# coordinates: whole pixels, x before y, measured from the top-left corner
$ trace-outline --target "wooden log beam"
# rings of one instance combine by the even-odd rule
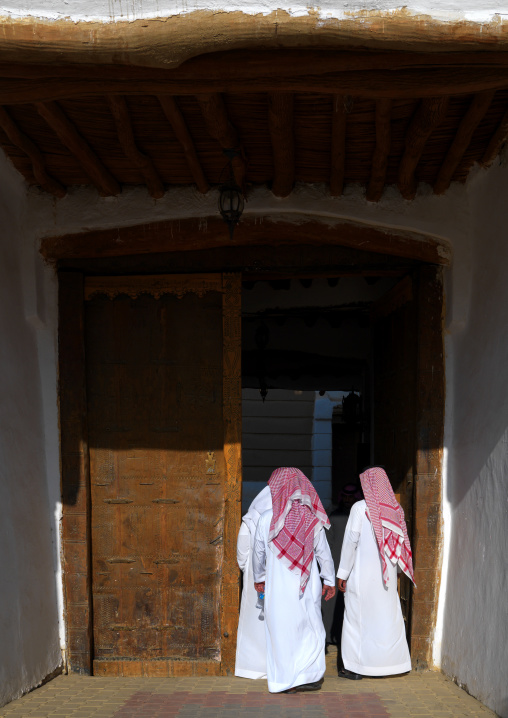
[[[272,191],[275,196],[282,197],[289,195],[293,187],[295,179],[295,159],[293,119],[294,111],[294,99],[293,94],[277,93],[269,95],[269,128],[273,157],[273,170]]]
[[[237,79],[249,80],[261,77],[295,77],[306,75],[311,66],[313,76],[332,73],[366,70],[408,70],[422,68],[442,69],[446,68],[458,70],[462,68],[508,68],[508,53],[495,51],[483,52],[415,52],[385,51],[381,52],[335,51],[311,49],[265,49],[261,53],[257,47],[253,50],[235,50],[199,55],[173,68],[99,63],[59,64],[0,63],[0,77],[26,79],[61,79],[88,80],[95,75],[104,80],[166,80],[169,76],[182,80],[194,80],[199,77],[204,80]]]
[[[121,192],[118,182],[100,160],[88,143],[81,135],[58,104],[53,102],[35,104],[37,111],[54,131],[61,141],[77,159],[86,173],[101,193],[107,196],[116,195]]]
[[[119,140],[123,150],[128,159],[139,169],[145,180],[149,193],[153,198],[158,199],[164,195],[164,185],[150,157],[140,151],[136,143],[133,128],[126,101],[123,96],[108,96],[107,100],[114,119]]]
[[[238,154],[231,159],[235,179],[239,186],[243,188],[245,179],[246,169],[246,163],[244,157],[244,153],[236,130],[229,119],[226,106],[221,95],[217,93],[197,94],[197,99],[209,133],[219,144],[223,150],[236,150]]]
[[[167,95],[159,95],[158,99],[165,115],[172,127],[174,133],[183,150],[188,166],[194,181],[199,191],[204,194],[208,193],[209,185],[196,152],[193,141],[184,118],[174,97]]]
[[[474,97],[466,113],[460,123],[455,136],[449,149],[441,166],[433,189],[435,194],[442,194],[447,190],[451,182],[453,175],[470,143],[473,134],[488,110],[494,96],[494,91],[487,91],[478,94]]]
[[[20,130],[5,108],[0,107],[0,125],[11,142],[25,153],[31,161],[33,174],[36,180],[44,190],[59,198],[65,196],[67,192],[66,188],[59,182],[48,174],[42,154],[39,149],[31,139],[24,133]]]
[[[422,155],[427,141],[433,131],[445,117],[449,102],[448,96],[438,98],[428,98],[421,101],[414,115],[406,132],[404,153],[399,166],[398,175],[398,188],[405,199],[413,199],[416,193],[415,171]]]
[[[340,94],[377,99],[384,98],[396,99],[451,96],[508,88],[508,67],[493,67],[485,68],[464,66],[460,68],[434,67],[400,71],[378,70],[352,71],[319,75],[308,74],[308,67],[300,75],[258,76],[248,80],[242,77],[209,79],[198,76],[191,78],[178,76],[178,70],[168,72],[166,79],[152,79],[147,69],[145,79],[124,80],[83,78],[78,82],[69,78],[51,78],[35,80],[12,78],[0,78],[0,105],[35,103],[82,96],[123,95],[191,95],[217,97],[219,93],[286,93],[306,92],[335,95]]]
[[[334,95],[332,98],[332,127],[331,150],[330,187],[330,193],[334,196],[339,196],[342,194],[344,185],[345,165],[346,149],[345,141],[346,135],[346,119],[347,115],[345,102],[346,98],[342,95]]]
[[[372,161],[371,174],[366,196],[368,201],[373,202],[377,202],[381,197],[386,179],[386,173],[391,143],[391,113],[392,103],[391,99],[381,99],[376,102],[375,119],[376,143]]]
[[[282,215],[274,215],[261,221],[256,217],[247,217],[242,220],[235,231],[234,246],[268,246],[272,247],[309,245],[314,246],[339,246],[437,264],[448,265],[451,260],[451,249],[447,242],[433,236],[416,232],[402,231],[355,222],[337,221],[333,224],[320,222],[309,216],[299,216],[299,223],[295,224]],[[215,216],[210,217],[163,221],[149,224],[92,231],[84,233],[44,238],[41,242],[41,254],[48,260],[99,258],[212,249],[232,246],[225,222]]]
[[[500,152],[501,148],[508,138],[508,109],[504,115],[494,134],[492,136],[481,160],[480,164],[485,167],[490,166]]]

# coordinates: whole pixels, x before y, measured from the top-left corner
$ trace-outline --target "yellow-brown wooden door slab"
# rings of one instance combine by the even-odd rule
[[[231,541],[238,527],[240,468],[235,406],[240,395],[239,336],[231,336],[239,325],[239,282],[216,274],[169,277],[95,278],[86,284],[86,350],[91,499],[91,534],[94,649],[94,673],[105,675],[160,675],[217,673],[231,667],[230,641],[234,620],[220,605],[233,606],[237,575],[231,566]]]

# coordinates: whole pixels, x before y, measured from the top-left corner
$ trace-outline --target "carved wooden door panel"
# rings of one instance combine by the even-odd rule
[[[416,304],[414,300],[412,280],[409,276],[400,282],[373,307],[374,413],[374,462],[384,466],[404,511],[410,539],[412,538],[413,504],[413,493],[415,466],[416,424],[417,341],[418,337]],[[408,639],[410,633],[411,583],[405,576],[401,576],[399,588]]]
[[[217,275],[162,277],[93,278],[87,281],[85,322],[91,499],[91,534],[94,653],[93,673],[104,675],[159,675],[219,673],[230,670],[235,617],[228,614],[235,605],[236,576],[231,559],[240,514],[239,411],[231,410],[240,400],[239,331],[239,281]]]

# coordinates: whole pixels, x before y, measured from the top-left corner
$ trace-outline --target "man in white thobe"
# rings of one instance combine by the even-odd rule
[[[397,587],[397,570],[398,566],[413,580],[411,551],[402,509],[396,500],[391,486],[384,470],[374,466],[360,476],[365,499],[354,504],[346,527],[337,577],[339,590],[345,593],[345,608],[341,647],[344,669],[339,672],[339,676],[355,680],[364,676],[381,676],[404,673],[411,670],[411,662]]]
[[[255,535],[260,516],[272,506],[270,487],[265,486],[252,502],[247,512],[242,518],[237,544],[237,558],[238,564],[243,573],[243,585],[237,639],[235,671],[236,676],[253,679],[266,678],[266,642],[263,609],[258,606],[258,594],[254,587],[252,559]]]
[[[254,581],[258,591],[264,591],[264,606],[267,652],[267,679],[270,692],[319,690],[325,671],[325,632],[321,615],[321,595],[331,598],[335,595],[333,562],[323,528],[330,525],[318,496],[309,480],[296,468],[280,468],[273,473],[269,483],[272,494],[273,509],[265,512],[259,520],[254,543],[253,562]]]

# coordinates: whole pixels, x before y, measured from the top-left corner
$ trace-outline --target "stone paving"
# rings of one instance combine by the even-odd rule
[[[438,672],[412,673],[404,676],[353,681],[336,678],[333,653],[328,659],[327,674],[322,688],[318,693],[290,694],[268,694],[266,681],[219,677],[173,678],[111,678],[74,676],[59,676],[36,690],[0,709],[0,718],[212,718],[308,718],[486,718],[496,715]]]

